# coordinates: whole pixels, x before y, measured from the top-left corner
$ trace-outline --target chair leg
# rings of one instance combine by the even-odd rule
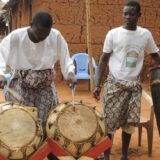
[[[148,156],[152,156],[152,152],[153,138],[153,128],[149,123],[147,127],[146,126],[147,133],[148,147]]]
[[[90,78],[88,81],[88,91],[90,91]]]
[[[142,133],[142,126],[139,126],[138,129],[138,146],[141,146]]]

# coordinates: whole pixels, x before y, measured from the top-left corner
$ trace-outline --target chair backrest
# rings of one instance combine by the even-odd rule
[[[89,63],[89,58],[87,53],[77,53],[72,56],[72,59],[75,63],[76,67],[76,73],[88,73],[89,69],[88,67]],[[96,68],[96,64],[94,58],[92,58],[93,69],[94,68]]]

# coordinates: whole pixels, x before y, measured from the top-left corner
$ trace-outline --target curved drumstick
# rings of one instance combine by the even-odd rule
[[[24,101],[24,98],[15,91],[6,85],[3,87],[14,97],[20,102]]]

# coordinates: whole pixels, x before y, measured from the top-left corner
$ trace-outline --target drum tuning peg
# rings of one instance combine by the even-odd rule
[[[53,113],[57,113],[57,110],[54,110]]]
[[[31,110],[34,112],[37,110],[35,109]]]
[[[98,143],[94,142],[94,146]]]
[[[66,143],[65,145],[64,143],[63,148],[66,149],[67,147]]]
[[[96,110],[96,106],[94,106],[93,109]]]
[[[70,102],[66,101],[63,103],[67,105],[67,104]]]
[[[58,137],[53,138],[57,141],[61,140],[58,138],[60,137]]]
[[[81,105],[83,102],[81,99],[80,101]]]
[[[73,106],[73,110],[75,113],[75,106]]]
[[[52,123],[48,123],[48,128],[50,129],[51,128],[53,124]]]
[[[39,137],[43,137],[43,133],[41,131],[43,130],[39,129],[38,130],[37,136]]]
[[[103,121],[103,117],[100,117],[100,120]]]
[[[37,148],[35,144],[33,146],[34,151],[35,150],[37,149]]]
[[[93,142],[91,143],[92,147],[95,146],[95,142]]]

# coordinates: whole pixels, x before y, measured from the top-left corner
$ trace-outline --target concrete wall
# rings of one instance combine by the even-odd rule
[[[26,1],[23,0],[17,8],[15,12],[16,18],[13,18],[13,28],[15,28],[23,26],[28,25],[31,18],[34,13],[40,10],[46,10],[50,12],[53,17],[54,21],[54,27],[61,31],[68,43],[71,55],[78,52],[86,51],[87,47],[86,42],[86,19],[85,0],[32,0],[32,3],[30,5],[30,0]],[[126,1],[124,0],[91,0],[91,15],[90,24],[91,28],[90,29],[91,35],[92,49],[92,53],[97,63],[102,52],[103,43],[107,32],[112,28],[122,25],[122,10],[123,6]],[[160,0],[140,0],[142,7],[142,15],[138,24],[146,27],[151,31],[156,42],[159,47],[160,45]],[[145,62],[142,76],[145,80],[147,75],[152,62],[149,56],[146,56]]]

